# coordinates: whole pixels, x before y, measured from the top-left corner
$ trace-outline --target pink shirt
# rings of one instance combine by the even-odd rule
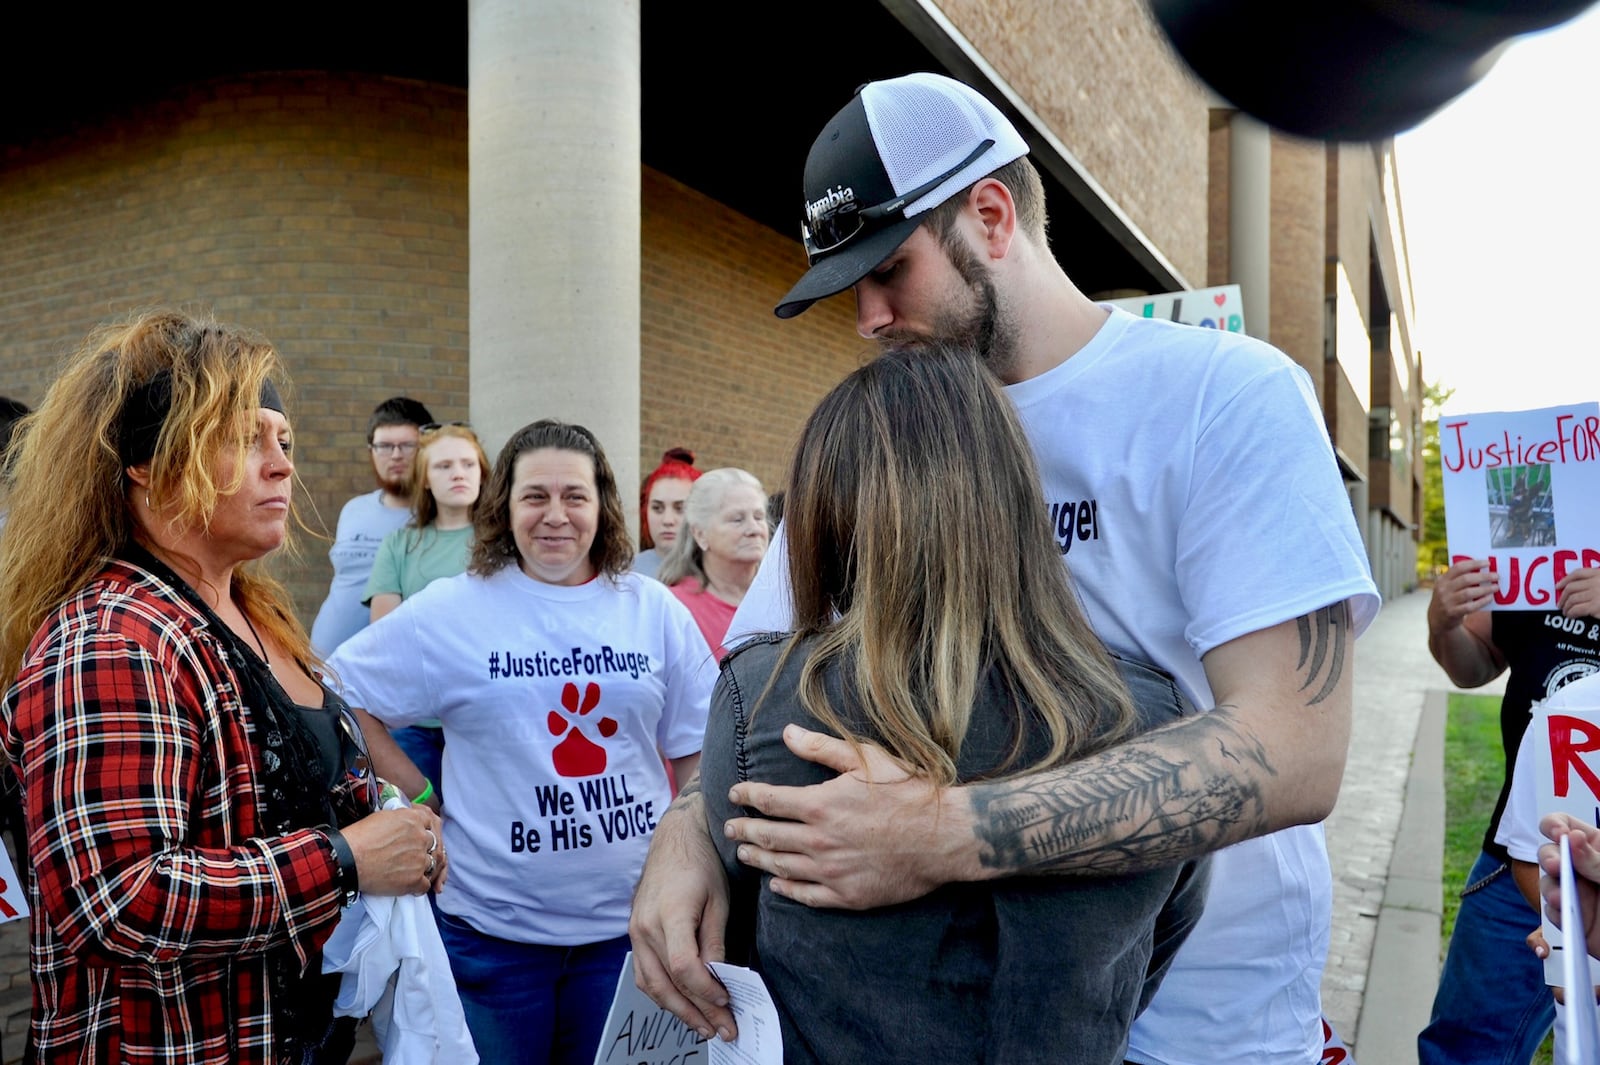
[[[707,643],[715,652],[718,662],[727,654],[722,642],[729,628],[737,608],[702,588],[699,578],[690,575],[671,586],[670,590],[689,610],[705,638]]]

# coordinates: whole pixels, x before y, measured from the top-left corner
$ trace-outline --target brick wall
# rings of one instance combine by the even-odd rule
[[[680,445],[692,449],[702,470],[729,464],[749,469],[771,492],[782,486],[796,433],[818,399],[870,353],[869,345],[855,334],[853,298],[848,294],[818,303],[794,320],[778,320],[771,309],[805,270],[799,240],[764,227],[664,175],[647,168],[642,173],[641,402],[641,471],[655,468],[665,448]]]
[[[1209,117],[1207,216],[1207,269],[1205,286],[1218,286],[1231,283],[1231,207],[1229,194],[1231,167],[1231,110],[1213,109]]]
[[[1270,340],[1318,380],[1324,359],[1324,258],[1326,218],[1322,206],[1326,175],[1325,149],[1320,145],[1272,135],[1270,242]],[[1366,443],[1364,428],[1359,440],[1334,439],[1347,453],[1365,453]]]
[[[1208,94],[1175,55],[1144,5],[1118,0],[1079,0],[1073,3],[1042,3],[1037,0],[944,0],[938,6],[1037,114],[1143,233],[1195,285],[1203,284],[1208,265],[1206,192],[1209,129]]]
[[[467,295],[466,98],[460,91],[378,78],[309,74],[252,76],[197,85],[159,102],[8,151],[0,161],[0,331],[6,339],[2,391],[36,404],[60,356],[73,349],[92,325],[153,304],[212,309],[219,319],[260,330],[280,348],[296,385],[292,400],[302,507],[309,525],[331,529],[345,498],[373,487],[363,438],[366,419],[376,401],[403,391],[424,400],[442,418],[466,417]],[[302,535],[303,558],[275,562],[308,622],[327,588],[326,544]]]

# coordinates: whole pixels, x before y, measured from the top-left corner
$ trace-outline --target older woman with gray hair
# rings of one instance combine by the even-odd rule
[[[662,564],[657,576],[688,609],[719,660],[727,653],[722,643],[738,606],[752,582],[769,543],[765,493],[757,477],[739,468],[721,468],[705,472],[694,484],[685,505],[685,529]]]

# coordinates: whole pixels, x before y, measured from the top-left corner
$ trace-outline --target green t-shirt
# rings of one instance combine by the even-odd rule
[[[363,603],[369,605],[374,596],[382,594],[398,594],[406,600],[436,579],[458,575],[466,570],[471,554],[473,527],[469,526],[443,531],[430,527],[420,531],[408,525],[388,534],[378,549],[364,593]]]

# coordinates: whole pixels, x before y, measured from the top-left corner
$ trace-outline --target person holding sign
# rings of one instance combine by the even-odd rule
[[[829,779],[830,770],[792,755],[782,737],[790,724],[883,748],[929,786],[1004,779],[1069,762],[1192,712],[1164,672],[1108,655],[1082,613],[1047,527],[1036,519],[1044,506],[1027,443],[1010,404],[970,349],[886,353],[851,375],[819,404],[800,434],[786,500],[796,629],[743,644],[726,660],[714,697],[702,765],[707,817],[733,887],[733,911],[754,920],[729,929],[730,939],[753,942],[752,960],[778,1005],[786,1062],[959,1061],[1122,1063],[1130,1026],[1204,906],[1207,859],[1125,874],[948,885],[901,905],[855,913],[793,906],[763,886],[771,877],[739,863],[723,825],[743,813],[727,799],[735,783],[808,784]]]
[[[1423,1065],[1454,1065],[1530,1059],[1556,1018],[1541,964],[1524,945],[1529,929],[1528,903],[1513,877],[1510,853],[1496,837],[1512,790],[1517,753],[1528,725],[1532,706],[1577,680],[1600,671],[1600,568],[1570,569],[1554,585],[1559,610],[1487,610],[1500,587],[1498,574],[1485,559],[1462,559],[1436,580],[1428,610],[1430,652],[1456,685],[1465,688],[1481,687],[1510,669],[1500,713],[1505,770],[1496,806],[1486,827],[1482,852],[1469,873],[1427,1027],[1419,1035],[1419,1057]],[[1497,973],[1492,987],[1483,982],[1483,972]]]
[[[456,867],[448,890],[436,897],[440,928],[476,1049],[484,1063],[590,1065],[625,956],[630,898],[653,830],[670,797],[667,764],[680,782],[696,771],[716,665],[691,615],[662,583],[629,571],[632,551],[615,477],[597,439],[582,426],[544,419],[519,429],[502,448],[475,515],[472,557],[467,573],[434,581],[339,647],[328,666],[370,727],[378,769],[416,799],[426,797],[426,783],[385,730],[437,718],[444,734],[442,831]]]
[[[22,780],[35,874],[30,894],[33,1007],[26,1058],[35,1062],[303,1063],[347,1060],[353,1028],[331,1017],[339,979],[321,974],[321,948],[356,892],[417,896],[446,882],[438,817],[423,808],[374,812],[378,789],[348,707],[316,680],[316,657],[283,588],[254,565],[288,538],[294,468],[277,351],[261,338],[182,313],[158,311],[94,331],[52,384],[13,457],[8,526],[0,542],[0,686],[0,746]]]
[[[1600,734],[1600,672],[1567,685],[1549,699],[1535,705],[1532,720],[1522,738],[1511,774],[1511,786],[1496,834],[1496,841],[1509,854],[1513,879],[1534,915],[1540,908],[1539,852],[1546,838],[1544,823],[1553,817],[1566,818],[1571,810],[1593,811],[1600,802],[1600,776],[1591,764]],[[1563,961],[1551,958],[1552,951],[1566,946],[1558,936],[1546,937],[1545,925],[1537,925],[1525,942],[1543,962],[1544,981],[1554,988],[1556,1061],[1566,1060],[1562,1053],[1565,1032],[1560,1013],[1565,990]],[[1573,846],[1578,847],[1581,836],[1574,839]],[[1559,919],[1549,922],[1560,929]]]
[[[1536,854],[1541,873],[1539,884],[1540,893],[1552,922],[1561,925],[1560,861],[1559,843],[1563,837],[1569,841],[1572,865],[1580,898],[1578,910],[1584,921],[1588,951],[1592,955],[1600,955],[1600,827],[1567,813],[1551,813],[1540,819],[1539,831],[1552,842],[1542,844]]]

